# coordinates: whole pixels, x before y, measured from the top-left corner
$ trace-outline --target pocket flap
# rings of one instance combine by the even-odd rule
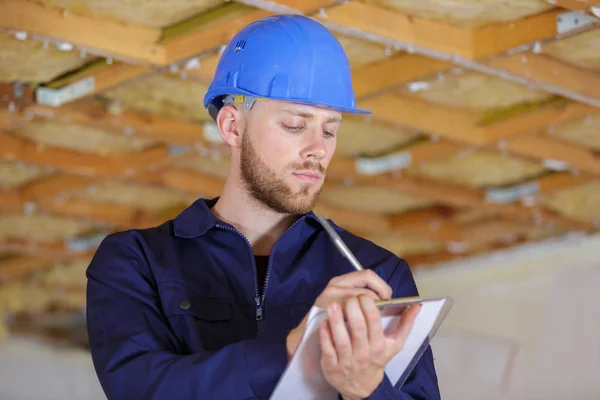
[[[187,315],[210,321],[222,321],[231,319],[231,299],[226,297],[213,297],[203,296],[195,292],[186,283],[179,281],[167,281],[161,283],[163,294],[164,308],[167,317],[178,315]]]

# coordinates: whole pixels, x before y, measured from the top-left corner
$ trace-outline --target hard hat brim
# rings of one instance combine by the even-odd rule
[[[332,104],[321,103],[303,99],[299,99],[278,97],[264,97],[239,88],[224,87],[224,88],[215,87],[210,91],[216,94],[210,96],[213,100],[205,106],[206,107],[211,117],[216,120],[218,113],[222,107],[222,104],[220,98],[225,94],[230,94],[234,95],[238,94],[242,95],[260,97],[270,100],[286,102],[333,110],[346,114],[350,114],[367,115],[372,114],[372,111],[353,107],[349,107]]]

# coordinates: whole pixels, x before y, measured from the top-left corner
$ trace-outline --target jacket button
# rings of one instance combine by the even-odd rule
[[[189,309],[191,305],[189,301],[188,301],[185,300],[180,302],[180,308],[183,309]]]

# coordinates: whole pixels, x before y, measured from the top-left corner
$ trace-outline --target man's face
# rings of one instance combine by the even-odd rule
[[[341,120],[341,113],[313,107],[273,101],[261,101],[256,103],[253,108],[247,115],[247,125],[242,137],[240,153],[241,176],[250,195],[259,202],[277,212],[289,214],[303,214],[311,210],[317,202],[325,177],[325,173],[336,147],[336,136]]]

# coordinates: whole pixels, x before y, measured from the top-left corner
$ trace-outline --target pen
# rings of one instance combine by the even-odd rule
[[[322,216],[318,216],[319,221],[326,231],[335,245],[343,256],[348,259],[354,268],[358,271],[360,271],[364,269],[360,263],[348,248],[326,219]]]

